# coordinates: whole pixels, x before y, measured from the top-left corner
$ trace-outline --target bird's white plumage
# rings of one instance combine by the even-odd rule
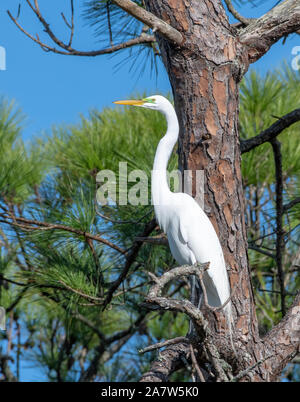
[[[171,251],[173,256],[180,265],[189,264],[210,262],[209,269],[204,273],[203,280],[209,305],[213,307],[217,307],[225,303],[229,296],[229,287],[226,268],[222,250],[219,240],[212,224],[209,219],[193,198],[186,194],[180,193],[175,193],[170,197],[169,212],[170,219],[165,228],[163,228],[167,235]]]
[[[156,217],[161,228],[167,235],[170,249],[174,258],[180,265],[211,262],[209,268],[205,273],[203,277],[203,281],[206,291],[209,306],[218,307],[225,303],[228,299],[230,295],[230,290],[226,267],[221,246],[217,235],[211,222],[205,213],[197,203],[190,195],[183,193],[172,193],[168,187],[166,170],[168,161],[173,148],[178,138],[179,129],[177,117],[174,108],[168,100],[160,96],[156,96],[149,97],[156,102],[150,104],[151,109],[155,108],[163,113],[167,119],[168,127],[166,135],[161,139],[156,152],[152,175],[152,198],[154,205]],[[226,315],[231,315],[231,307],[229,302],[225,308]]]
[[[158,144],[153,167],[151,189],[156,218],[161,228],[167,235],[170,248],[173,256],[179,265],[201,263],[210,263],[209,269],[204,273],[203,280],[209,306],[218,307],[225,303],[230,296],[230,289],[226,267],[221,246],[213,225],[205,213],[192,197],[184,193],[174,193],[170,191],[167,179],[167,164],[174,146],[177,141],[179,132],[178,120],[172,104],[165,98],[159,95],[153,95],[136,104],[137,106],[160,111],[165,115],[168,127],[167,132]],[[231,322],[231,306],[230,302],[223,308],[228,318]]]

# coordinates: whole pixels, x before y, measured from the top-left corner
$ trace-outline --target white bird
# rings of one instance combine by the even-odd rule
[[[174,146],[178,140],[179,126],[176,113],[171,103],[165,97],[158,95],[139,100],[127,100],[113,102],[117,104],[131,105],[159,111],[164,115],[167,121],[167,132],[160,141],[157,148],[153,166],[151,188],[156,218],[161,229],[166,233],[172,255],[179,265],[210,262],[209,269],[204,273],[203,278],[208,304],[213,307],[220,307],[230,299],[230,287],[222,249],[217,235],[211,222],[203,210],[191,196],[185,193],[175,193],[170,191],[167,179],[167,166]],[[231,331],[231,304],[229,301],[223,308]]]

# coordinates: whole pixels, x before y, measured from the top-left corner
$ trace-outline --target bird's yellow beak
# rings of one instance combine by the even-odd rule
[[[119,100],[121,101],[116,101],[112,103],[123,105],[131,105],[140,106],[144,104],[146,102],[143,100]]]

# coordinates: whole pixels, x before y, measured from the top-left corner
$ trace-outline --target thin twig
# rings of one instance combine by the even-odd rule
[[[205,380],[201,370],[199,366],[194,352],[194,349],[191,343],[190,345],[190,352],[193,365],[195,369],[200,380],[200,382],[205,382]]]
[[[9,283],[14,284],[18,286],[27,286],[27,284],[15,281],[11,279],[4,277],[4,275],[0,273],[0,277],[1,281],[5,281]]]
[[[110,46],[112,47],[113,45],[113,40],[112,31],[110,15],[110,1],[107,1],[106,6],[107,15],[107,19],[109,35]]]
[[[58,48],[48,45],[40,40],[39,37],[35,37],[27,31],[18,23],[17,19],[13,17],[9,10],[7,10],[8,15],[18,28],[23,33],[34,42],[38,44],[42,49],[49,52],[50,51],[57,54],[74,56],[93,57],[106,54],[111,54],[120,50],[127,49],[137,45],[155,43],[156,41],[154,35],[145,34],[143,33],[137,37],[121,43],[115,45],[111,47],[98,50],[86,51],[81,51],[73,48],[69,45],[65,44],[53,35],[54,42],[59,44]]]
[[[274,259],[276,258],[275,255],[264,250],[251,243],[248,246],[248,248],[258,252],[269,257],[270,258]]]
[[[65,288],[78,295],[84,298],[85,299],[99,302],[103,302],[103,298],[96,297],[88,295],[78,290],[73,288],[65,283],[65,282],[61,280],[57,281],[62,284]]]
[[[161,348],[179,343],[189,343],[189,341],[186,337],[180,336],[182,337],[178,337],[164,341],[151,345],[137,351],[141,354],[143,354],[150,351],[156,350]]]
[[[273,354],[271,355],[269,355],[262,359],[258,361],[254,364],[248,368],[244,370],[239,373],[234,377],[231,380],[231,382],[236,382],[240,379],[247,375],[248,374],[259,365],[263,363],[268,359],[274,356]]]
[[[281,296],[281,292],[276,290],[271,290],[259,288],[258,290],[262,292],[267,292],[269,293],[280,294]],[[297,293],[285,292],[286,295],[295,296],[296,296]]]
[[[151,210],[147,212],[147,213],[137,220],[136,221],[132,220],[116,220],[109,217],[101,213],[100,213],[96,202],[95,205],[95,210],[97,215],[106,220],[114,224],[144,224],[143,220],[147,217],[153,212],[152,207]]]
[[[168,246],[168,241],[167,237],[163,234],[161,234],[157,236],[145,237],[137,237],[136,236],[135,241],[139,242],[143,242],[152,244],[159,245]]]
[[[26,230],[61,230],[73,233],[102,243],[119,252],[120,253],[125,255],[128,252],[111,242],[97,235],[94,235],[90,233],[70,227],[66,225],[58,224],[53,224],[46,222],[29,219],[16,216],[12,214],[8,216],[0,212],[0,217],[5,218],[1,222],[12,225],[22,228]],[[14,222],[7,221],[7,219],[12,220]],[[24,224],[17,223],[15,222],[21,222]]]
[[[296,198],[292,200],[286,204],[283,205],[283,211],[285,212],[287,211],[296,205],[300,203],[300,197],[296,197]]]
[[[233,16],[245,26],[247,26],[251,21],[251,19],[248,19],[244,17],[240,14],[239,13],[234,7],[231,0],[224,0],[229,11]]]

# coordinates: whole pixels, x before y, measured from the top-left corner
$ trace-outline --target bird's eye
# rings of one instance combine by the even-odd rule
[[[155,99],[147,98],[143,99],[145,102],[155,104]]]

